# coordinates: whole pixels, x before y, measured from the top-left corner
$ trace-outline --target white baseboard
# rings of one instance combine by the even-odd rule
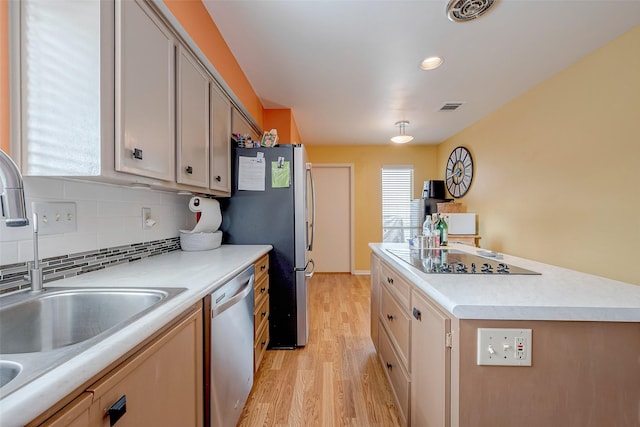
[[[370,270],[354,270],[353,274],[356,275],[370,275]]]

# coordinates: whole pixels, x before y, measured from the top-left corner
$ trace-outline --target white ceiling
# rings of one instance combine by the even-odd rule
[[[304,144],[389,144],[389,138],[397,132],[395,121],[410,120],[407,132],[416,138],[411,144],[436,144],[451,136],[640,23],[640,0],[498,0],[486,14],[473,21],[458,23],[448,20],[446,13],[447,0],[382,1],[350,0],[335,1],[323,0],[272,1],[268,0],[202,0],[265,108],[292,108]],[[444,64],[436,71],[426,72],[418,68],[422,59],[434,55],[444,57]],[[443,103],[461,101],[465,104],[455,112],[438,112]]]

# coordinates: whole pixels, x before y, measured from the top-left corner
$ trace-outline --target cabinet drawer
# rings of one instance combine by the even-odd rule
[[[410,285],[405,280],[401,278],[401,275],[397,273],[384,263],[381,263],[381,275],[380,275],[382,283],[391,291],[392,291],[402,304],[405,309],[409,311],[410,299]]]
[[[254,297],[255,304],[256,308],[269,293],[269,276],[265,274],[262,278],[255,282],[254,291]]]
[[[409,350],[410,328],[410,318],[406,310],[403,309],[391,294],[387,287],[383,286],[381,294],[380,315],[381,320],[389,334],[392,341],[395,345],[401,359],[405,367],[409,366],[408,360]]]
[[[269,328],[267,324],[262,330],[257,338],[255,342],[254,349],[254,370],[256,373],[262,360],[266,350],[269,343]]]
[[[266,324],[268,330],[269,308],[269,300],[268,296],[265,298],[263,298],[261,304],[257,306],[254,312],[254,337],[258,337],[259,333],[260,333]]]
[[[264,276],[268,275],[269,269],[269,256],[270,255],[266,254],[254,263],[255,273],[255,283],[258,283]]]
[[[383,368],[390,383],[393,392],[395,396],[400,414],[403,420],[403,425],[405,425],[408,418],[409,399],[410,383],[408,375],[399,360],[393,348],[393,346],[386,331],[381,326],[379,336],[379,355],[382,362]]]

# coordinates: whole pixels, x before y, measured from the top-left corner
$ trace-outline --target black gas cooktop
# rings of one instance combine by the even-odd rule
[[[436,249],[426,249],[422,250],[414,249],[386,249],[386,251],[425,273],[434,274],[468,274],[529,275],[539,275],[539,273],[516,266],[505,263],[494,257],[487,257],[471,254],[454,249],[442,248]]]

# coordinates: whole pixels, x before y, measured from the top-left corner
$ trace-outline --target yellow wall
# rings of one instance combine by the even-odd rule
[[[369,242],[378,242],[382,241],[381,184],[381,169],[383,165],[414,165],[414,196],[417,198],[421,196],[423,181],[427,179],[434,179],[439,175],[436,168],[437,154],[436,146],[402,145],[387,145],[385,146],[306,146],[309,159],[311,163],[350,163],[354,165],[355,219],[355,270],[369,270]]]
[[[455,146],[463,145],[469,148],[474,158],[476,175],[468,194],[461,201],[478,214],[482,246],[507,253],[640,285],[640,271],[638,264],[640,237],[640,132],[637,127],[640,120],[640,25],[441,144],[438,151],[438,169],[442,177],[446,158]]]

